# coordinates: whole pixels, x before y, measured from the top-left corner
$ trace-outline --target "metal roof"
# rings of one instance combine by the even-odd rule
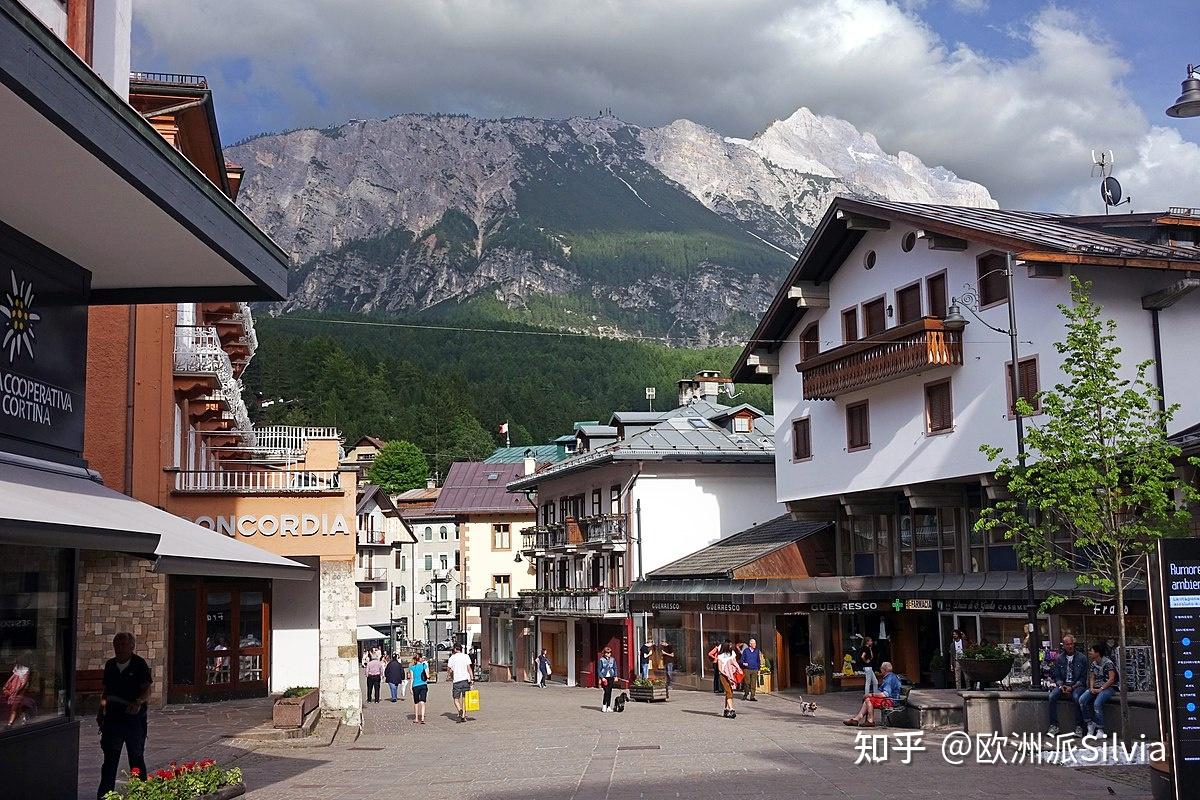
[[[523,463],[526,452],[530,452],[535,461],[539,463],[547,463],[557,461],[563,457],[559,448],[556,444],[502,447],[496,448],[491,455],[484,459],[484,463]],[[567,436],[567,441],[573,441],[573,437]]]
[[[589,438],[615,438],[618,434],[615,427],[607,425],[590,424],[588,425],[581,425],[576,428],[577,432]]]
[[[439,514],[456,513],[493,513],[504,512],[533,514],[534,509],[522,492],[507,492],[507,484],[524,475],[523,463],[457,462],[451,465],[432,511]]]
[[[832,529],[833,522],[800,522],[793,520],[790,514],[784,514],[765,523],[737,533],[650,572],[647,577],[651,579],[662,577],[731,577],[734,570],[802,539]]]

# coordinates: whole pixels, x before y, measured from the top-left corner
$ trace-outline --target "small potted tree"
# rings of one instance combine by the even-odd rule
[[[805,669],[807,689],[809,694],[822,694],[826,693],[826,678],[824,665],[820,663],[811,663]]]

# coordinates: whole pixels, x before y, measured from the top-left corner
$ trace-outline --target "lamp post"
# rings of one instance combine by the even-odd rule
[[[1166,115],[1175,118],[1190,118],[1200,116],[1200,68],[1192,64],[1188,64],[1187,71],[1187,76],[1182,83],[1182,93],[1175,103],[1165,110]]]
[[[961,332],[969,322],[962,314],[961,309],[965,308],[984,326],[1009,338],[1013,389],[1013,413],[1016,431],[1017,461],[1022,472],[1026,465],[1025,431],[1023,418],[1016,401],[1023,396],[1019,366],[1018,339],[1015,305],[1014,282],[1014,261],[1012,253],[1007,252],[1004,268],[992,270],[980,276],[977,283],[994,274],[1000,273],[1006,277],[1008,300],[1008,330],[993,326],[982,319],[977,312],[979,301],[977,285],[965,284],[966,291],[958,297],[953,297],[943,324],[947,330]],[[1030,679],[1031,689],[1038,690],[1041,685],[1040,654],[1040,636],[1038,630],[1037,610],[1038,606],[1035,597],[1033,565],[1026,565],[1026,590],[1027,622],[1029,630]],[[1029,511],[1023,501],[1018,500],[1018,512],[1028,520]]]

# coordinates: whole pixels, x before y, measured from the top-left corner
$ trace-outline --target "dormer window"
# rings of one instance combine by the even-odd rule
[[[734,416],[733,423],[733,431],[736,433],[741,433],[745,434],[753,431],[753,421],[752,417],[745,415]]]

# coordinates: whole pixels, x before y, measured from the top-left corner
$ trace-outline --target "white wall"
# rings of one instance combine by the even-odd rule
[[[271,692],[280,692],[294,686],[319,686],[319,633],[320,597],[319,558],[314,557],[291,557],[313,568],[314,578],[308,581],[290,580],[273,581],[271,619],[272,634],[271,655]]]
[[[779,501],[819,497],[987,473],[994,467],[978,449],[981,442],[1004,447],[1010,456],[1015,450],[1015,425],[1007,413],[1005,365],[1010,359],[1008,338],[973,319],[964,332],[964,365],[939,368],[826,401],[804,401],[801,375],[794,367],[799,360],[798,337],[812,319],[820,319],[822,351],[841,344],[841,311],[885,293],[888,304],[895,305],[895,289],[946,268],[948,296],[963,294],[964,283],[976,283],[976,257],[990,249],[974,245],[963,253],[929,251],[921,240],[912,252],[902,253],[899,240],[911,229],[894,225],[890,231],[868,233],[830,282],[830,308],[809,312],[780,351],[780,370],[773,382],[775,419],[777,488]],[[1063,337],[1063,320],[1056,304],[1069,302],[1069,278],[1033,279],[1018,266],[1015,289],[1021,357],[1038,356],[1040,387],[1052,387],[1060,378],[1061,359],[1052,344]],[[1174,282],[1179,277],[1150,271],[1085,268],[1079,273],[1096,284],[1094,296],[1117,323],[1128,375],[1137,361],[1152,357],[1149,313],[1141,309],[1140,296]],[[1198,421],[1200,379],[1187,366],[1188,333],[1200,322],[1200,296],[1190,296],[1163,314],[1168,397],[1186,404],[1172,431]],[[950,433],[927,435],[925,431],[924,383],[950,377],[955,427]],[[845,406],[868,398],[872,447],[851,453],[846,452]],[[811,418],[812,460],[792,463],[791,420],[806,415]],[[981,312],[983,319],[999,328],[1008,328],[1008,304],[999,304]],[[876,265],[870,272],[863,267],[864,253],[876,249]],[[922,285],[923,310],[929,309]]]
[[[65,7],[57,0],[22,0],[22,4],[38,19],[49,28],[60,39],[65,41],[67,28],[67,15]]]
[[[132,0],[94,0],[95,20],[93,46],[93,69],[122,97],[127,99],[129,92],[129,77],[131,66],[131,36]]]

